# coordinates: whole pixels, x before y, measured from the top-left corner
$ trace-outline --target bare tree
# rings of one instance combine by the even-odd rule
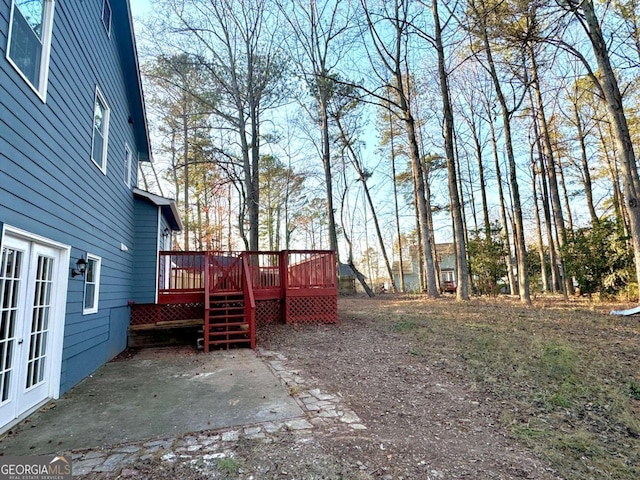
[[[352,10],[348,1],[339,0],[319,3],[315,0],[278,0],[278,4],[292,32],[293,50],[296,54],[296,60],[302,76],[316,104],[314,115],[317,119],[320,127],[322,164],[323,165],[329,238],[329,248],[338,253],[338,242],[333,193],[333,182],[331,164],[331,154],[329,104],[335,92],[337,76],[336,70],[344,54],[345,45],[342,39],[351,26]]]
[[[423,169],[416,130],[416,122],[411,104],[411,78],[409,74],[409,66],[406,61],[409,28],[412,22],[410,15],[410,2],[406,0],[396,0],[378,5],[378,9],[372,8],[366,0],[361,0],[368,31],[375,54],[381,63],[384,74],[375,73],[381,81],[391,74],[393,80],[385,85],[384,90],[394,92],[386,98],[376,95],[381,107],[392,104],[392,112],[396,113],[404,124],[407,137],[409,156],[412,168],[416,204],[419,223],[420,237],[425,265],[427,295],[434,298],[439,297],[431,235],[432,227],[429,221],[429,210]]]
[[[584,102],[584,97],[590,94],[584,87],[584,82],[579,79],[569,85],[565,85],[565,97],[570,102],[571,108],[570,113],[565,113],[565,118],[572,123],[576,131],[576,135],[575,140],[578,142],[580,154],[580,165],[577,166],[580,173],[580,178],[585,192],[586,202],[592,225],[598,223],[599,219],[595,209],[592,178],[588,156],[587,147],[587,136],[592,128],[591,126],[585,124],[585,120],[581,112],[581,106]]]
[[[518,265],[518,288],[521,301],[527,305],[531,304],[526,262],[526,251],[524,226],[523,222],[521,201],[517,176],[517,170],[513,144],[511,119],[514,113],[519,107],[524,99],[524,95],[514,101],[514,105],[509,106],[497,68],[493,53],[493,48],[489,39],[488,18],[495,13],[493,7],[488,6],[484,0],[470,0],[469,4],[473,17],[473,31],[479,36],[481,48],[485,55],[484,64],[492,79],[501,111],[509,171],[509,182],[513,204],[514,230],[516,253]]]
[[[557,175],[556,156],[551,141],[550,129],[545,110],[545,105],[542,94],[538,72],[536,53],[533,41],[527,41],[527,48],[529,57],[531,78],[530,86],[535,95],[532,101],[532,108],[537,117],[537,121],[540,128],[541,141],[545,158],[545,172],[548,178],[548,182],[555,226],[559,239],[559,252],[567,242],[567,230],[565,224],[563,211],[560,198]],[[565,297],[573,292],[572,280],[566,273],[563,277]],[[529,22],[535,30],[537,24],[536,11],[533,7],[527,13]],[[532,32],[530,36],[537,36],[536,32]],[[562,254],[559,259],[563,265]]]
[[[353,112],[357,113],[358,103],[350,100],[349,95],[343,98],[346,102],[334,101],[334,107],[331,112],[339,133],[339,141],[342,147],[346,152],[351,164],[356,172],[363,189],[367,203],[370,209],[375,229],[379,247],[390,279],[393,292],[397,293],[398,290],[394,280],[391,265],[380,226],[379,220],[367,181],[371,177],[372,173],[367,170],[363,164],[360,156],[356,149],[357,139],[353,137],[355,128],[348,128],[346,118]]]
[[[445,63],[445,52],[442,37],[442,29],[438,7],[438,0],[432,0],[432,10],[434,18],[434,43],[438,58],[438,72],[443,108],[445,149],[448,177],[451,213],[454,230],[454,248],[456,260],[457,285],[456,292],[456,300],[469,300],[469,274],[466,253],[466,242],[461,204],[458,189],[456,162],[454,144],[454,123],[453,110],[450,98],[448,74]]]
[[[615,72],[612,66],[606,41],[595,11],[594,5],[591,0],[565,0],[560,4],[568,9],[583,27],[591,43],[593,56],[595,57],[602,80],[593,77],[598,84],[607,105],[607,110],[613,129],[615,141],[621,165],[627,211],[629,216],[630,232],[632,236],[637,280],[640,284],[640,179],[638,175],[635,153],[623,104],[622,95]]]
[[[261,143],[265,137],[261,130],[264,112],[280,105],[287,90],[284,83],[286,65],[274,36],[278,30],[278,18],[266,8],[266,3],[259,0],[234,1],[230,0],[165,0],[162,5],[168,13],[168,34],[182,40],[180,47],[194,52],[211,79],[210,89],[218,94],[217,102],[210,105],[210,112],[218,121],[218,127],[235,136],[239,152],[225,152],[229,158],[237,157],[242,169],[249,229],[247,247],[251,250],[258,250],[259,200],[259,165]]]

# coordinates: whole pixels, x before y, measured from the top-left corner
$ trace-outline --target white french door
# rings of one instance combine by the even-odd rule
[[[67,286],[60,285],[63,251],[43,244],[5,234],[0,257],[0,428],[41,404],[57,392],[60,368],[60,355],[64,317],[64,307],[60,308],[60,296]]]

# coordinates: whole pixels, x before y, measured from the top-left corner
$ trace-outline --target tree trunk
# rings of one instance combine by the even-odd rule
[[[562,161],[561,157],[558,157],[558,162],[557,162],[559,178],[563,197],[564,209],[566,211],[567,227],[567,231],[572,232],[573,230],[573,217],[572,212],[570,206],[569,198],[564,175],[564,165]]]
[[[485,175],[483,161],[483,150],[475,122],[472,122],[472,134],[476,151],[476,156],[478,167],[478,179],[480,183],[483,218],[483,222],[485,234],[485,238],[487,239],[491,238],[491,226],[489,214],[487,197]]]
[[[471,161],[468,155],[465,155],[465,162],[469,196],[469,204],[471,208],[473,223],[473,232],[479,232],[478,213],[476,203],[476,197],[474,191],[473,173],[471,169]],[[459,178],[459,185],[461,193],[460,197],[463,207],[465,203],[464,195],[462,193],[464,181],[461,175]],[[468,222],[465,216],[465,237],[468,241]],[[460,153],[457,154],[458,160],[458,167],[460,171]],[[461,211],[465,212],[464,207]]]
[[[391,12],[386,12],[392,29],[389,46],[384,45],[371,17],[365,2],[363,9],[376,51],[388,71],[392,76],[394,84],[389,86],[395,90],[397,97],[396,104],[407,135],[407,139],[414,186],[414,192],[419,222],[419,235],[423,245],[424,260],[426,269],[426,292],[429,297],[435,298],[439,297],[435,272],[430,233],[432,229],[428,219],[428,200],[425,194],[425,184],[416,131],[416,126],[409,99],[411,89],[409,74],[403,71],[407,68],[405,45],[404,40],[410,24],[404,2],[395,2],[390,8]]]
[[[562,293],[562,289],[560,283],[560,275],[558,255],[557,256],[558,241],[552,220],[551,211],[549,207],[549,199],[548,188],[546,180],[546,176],[540,174],[539,179],[541,186],[542,203],[543,207],[543,213],[545,221],[547,241],[548,246],[551,271],[552,293]],[[538,150],[539,164],[539,171],[544,173],[544,159]]]
[[[513,143],[511,129],[511,113],[508,108],[506,101],[494,63],[489,42],[486,26],[483,25],[483,39],[491,78],[492,78],[502,113],[506,152],[509,166],[509,181],[512,193],[513,207],[515,230],[514,234],[515,238],[516,253],[518,265],[518,289],[521,302],[527,305],[531,305],[526,263],[526,251],[521,204],[517,179],[517,170],[513,148]]]
[[[415,184],[415,177],[414,179],[414,199],[413,197],[414,205],[414,210],[416,226],[417,238],[417,258],[418,274],[419,292],[426,291],[426,283],[424,269],[424,248],[422,238],[420,234],[420,219],[417,204],[417,196],[415,193],[417,191],[417,187]],[[412,258],[412,265],[413,263],[413,256]]]
[[[563,291],[560,284],[560,263],[558,259],[558,253],[559,243],[557,229],[552,221],[552,216],[549,207],[550,202],[547,182],[548,176],[544,174],[548,169],[545,162],[545,157],[543,153],[542,138],[538,125],[539,117],[535,114],[536,108],[535,102],[530,89],[529,93],[532,111],[534,112],[532,119],[535,141],[539,162],[537,166],[540,173],[540,179],[542,195],[542,200],[549,252],[552,282],[552,292],[557,293]]]
[[[250,156],[250,189],[248,193],[249,231],[249,247],[251,251],[259,251],[259,207],[260,203],[259,170],[259,147],[260,143],[259,118],[259,111],[258,107],[259,101],[250,94],[250,121],[251,133]]]
[[[627,230],[626,218],[623,210],[622,199],[622,194],[619,183],[619,173],[616,160],[617,154],[615,146],[614,144],[613,152],[610,152],[608,145],[608,139],[602,129],[601,122],[597,122],[596,126],[598,130],[600,145],[604,155],[607,165],[607,169],[610,177],[613,194],[613,205],[615,213],[617,227],[627,235],[628,229]]]
[[[640,286],[640,180],[638,176],[635,154],[622,102],[622,97],[614,71],[612,67],[603,34],[595,14],[592,0],[584,0],[580,3],[586,25],[587,31],[602,78],[602,86],[607,105],[608,114],[614,129],[614,133],[622,170],[626,204],[629,217],[630,231],[633,242],[637,282]]]
[[[543,293],[547,293],[549,288],[549,283],[547,271],[546,262],[540,217],[538,202],[538,196],[536,184],[537,171],[536,167],[536,163],[534,155],[534,148],[535,142],[531,146],[530,157],[530,161],[532,177],[532,186],[534,209],[534,214],[536,222],[536,229],[538,245],[538,250],[541,267],[541,271],[542,289]]]
[[[351,260],[350,259],[348,264],[351,268],[354,273],[354,274],[361,285],[367,294],[370,298],[374,297],[375,295],[373,291],[366,282],[365,276],[360,272],[357,269]]]
[[[416,188],[415,192],[419,222],[420,234],[422,242],[425,266],[425,271],[427,294],[429,297],[436,298],[439,296],[435,275],[435,267],[432,252],[432,245],[430,231],[430,227],[428,220],[427,204],[425,194],[425,185],[415,132],[415,123],[412,115],[407,110],[405,119],[407,134],[409,138],[410,155],[413,175]]]
[[[184,93],[182,101],[182,107],[183,145],[184,190],[184,213],[185,217],[183,222],[184,228],[184,247],[185,251],[189,251],[190,247],[190,242],[189,238],[190,234],[189,219],[189,143],[189,134],[187,98],[186,93]]]
[[[328,107],[326,103],[326,99],[324,93],[319,93],[322,95],[320,105],[321,124],[322,146],[322,157],[324,173],[326,199],[329,236],[329,249],[336,253],[336,258],[338,258],[338,251],[337,232],[335,220],[335,213],[333,200],[332,177],[331,167],[330,144],[328,118]]]
[[[396,166],[394,138],[393,124],[391,115],[389,115],[390,123],[390,136],[391,158],[394,204],[394,208],[396,224],[396,233],[398,237],[399,269],[399,276],[400,290],[403,294],[406,291],[404,279],[404,265],[402,243],[402,238],[400,228],[400,221],[399,208],[397,184],[396,171]]]
[[[593,195],[592,181],[588,162],[584,130],[577,103],[576,101],[573,105],[573,110],[577,133],[577,138],[580,146],[583,184],[585,192],[587,205],[591,220],[592,225],[596,225],[599,220],[595,210]]]
[[[505,200],[502,183],[500,163],[498,153],[498,146],[493,117],[491,111],[488,111],[489,120],[494,160],[495,171],[501,217],[502,227],[504,230],[505,240],[505,244],[507,247],[507,260],[508,272],[507,272],[510,290],[510,294],[514,295],[517,290],[515,277],[513,272],[512,251],[509,232],[510,230],[509,224],[506,213]]]
[[[549,128],[544,108],[544,104],[539,83],[538,71],[534,49],[532,43],[528,43],[528,47],[531,64],[531,85],[534,92],[537,105],[537,116],[541,130],[542,143],[547,164],[547,168],[542,172],[546,172],[551,196],[551,204],[555,220],[556,230],[558,232],[560,252],[562,251],[562,247],[567,244],[567,235],[559,192],[554,152],[551,143]],[[573,286],[572,281],[566,273],[562,256],[560,254],[560,261],[562,265],[565,299],[568,295],[573,293]]]
[[[451,212],[454,230],[454,250],[458,269],[456,272],[457,280],[456,297],[457,301],[469,300],[468,281],[468,268],[466,256],[466,249],[464,227],[462,219],[460,198],[458,194],[458,185],[455,158],[453,131],[453,113],[449,96],[448,75],[446,71],[441,27],[438,10],[438,0],[432,0],[432,8],[434,17],[435,35],[435,41],[438,57],[438,68],[440,84],[441,96],[443,106],[445,147],[448,177]]]
[[[429,183],[431,176],[431,166],[427,161],[426,164],[421,162],[425,191],[425,198],[427,210],[427,223],[429,226],[429,242],[431,246],[431,254],[433,261],[434,268],[435,286],[436,291],[441,292],[441,287],[440,282],[441,278],[438,264],[437,253],[437,247],[435,239],[435,235],[432,226],[434,225],[433,214],[431,207],[431,188]],[[426,271],[426,264],[422,261],[423,269],[423,275],[425,278],[425,289],[427,288],[426,283],[427,274]],[[424,152],[424,147],[422,149]]]
[[[335,117],[335,121],[341,136],[346,146],[352,161],[352,164],[357,173],[362,184],[369,207],[370,207],[379,246],[382,253],[386,269],[390,279],[393,292],[397,294],[398,290],[393,275],[391,266],[380,227],[378,217],[375,208],[367,183],[367,178],[364,171],[361,166],[356,153],[353,149],[351,140],[347,136],[339,117]]]

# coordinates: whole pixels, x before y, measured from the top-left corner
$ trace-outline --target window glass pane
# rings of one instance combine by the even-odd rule
[[[102,166],[103,158],[103,149],[104,141],[102,136],[100,132],[96,129],[94,129],[93,147],[92,156],[95,162]]]
[[[88,262],[86,269],[86,282],[91,283],[95,282],[95,273],[96,261],[92,259],[89,259]]]
[[[125,148],[125,152],[124,175],[124,181],[127,186],[130,186],[131,182],[132,155],[130,150],[128,149],[130,148]]]
[[[104,118],[106,108],[101,102],[99,97],[96,97],[94,112],[94,128],[101,133],[103,132]]]
[[[95,296],[95,284],[86,284],[85,287],[85,291],[84,308],[86,309],[90,309],[94,308]]]
[[[42,27],[44,15],[44,0],[16,0],[15,4],[24,19],[40,41],[42,37]]]
[[[110,30],[111,8],[108,0],[103,0],[103,8],[102,17],[104,25],[108,33]]]
[[[40,80],[40,68],[42,57],[42,45],[41,41],[42,29],[42,2],[31,1],[31,2],[25,0],[16,3],[17,8],[14,11],[10,47],[10,57],[16,65],[34,87],[38,88]],[[39,12],[30,12],[32,2],[34,5],[32,10],[38,10],[39,5]],[[23,12],[23,8],[28,11],[26,15]],[[21,8],[19,3],[25,4]]]
[[[97,310],[97,305],[98,301],[100,260],[93,258],[87,258],[87,265],[85,273],[84,296],[84,300],[83,309],[86,311]]]
[[[94,125],[93,134],[92,157],[95,162],[103,169],[104,157],[103,159],[104,150],[107,108],[98,95],[96,97],[94,108]]]

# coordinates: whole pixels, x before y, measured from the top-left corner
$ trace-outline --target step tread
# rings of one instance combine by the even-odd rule
[[[221,340],[209,341],[208,344],[211,345],[219,345],[227,343],[243,343],[251,341],[248,339],[230,339],[228,340]]]
[[[222,323],[213,323],[205,324],[205,327],[238,327],[242,325],[249,325],[249,322],[226,322]]]

